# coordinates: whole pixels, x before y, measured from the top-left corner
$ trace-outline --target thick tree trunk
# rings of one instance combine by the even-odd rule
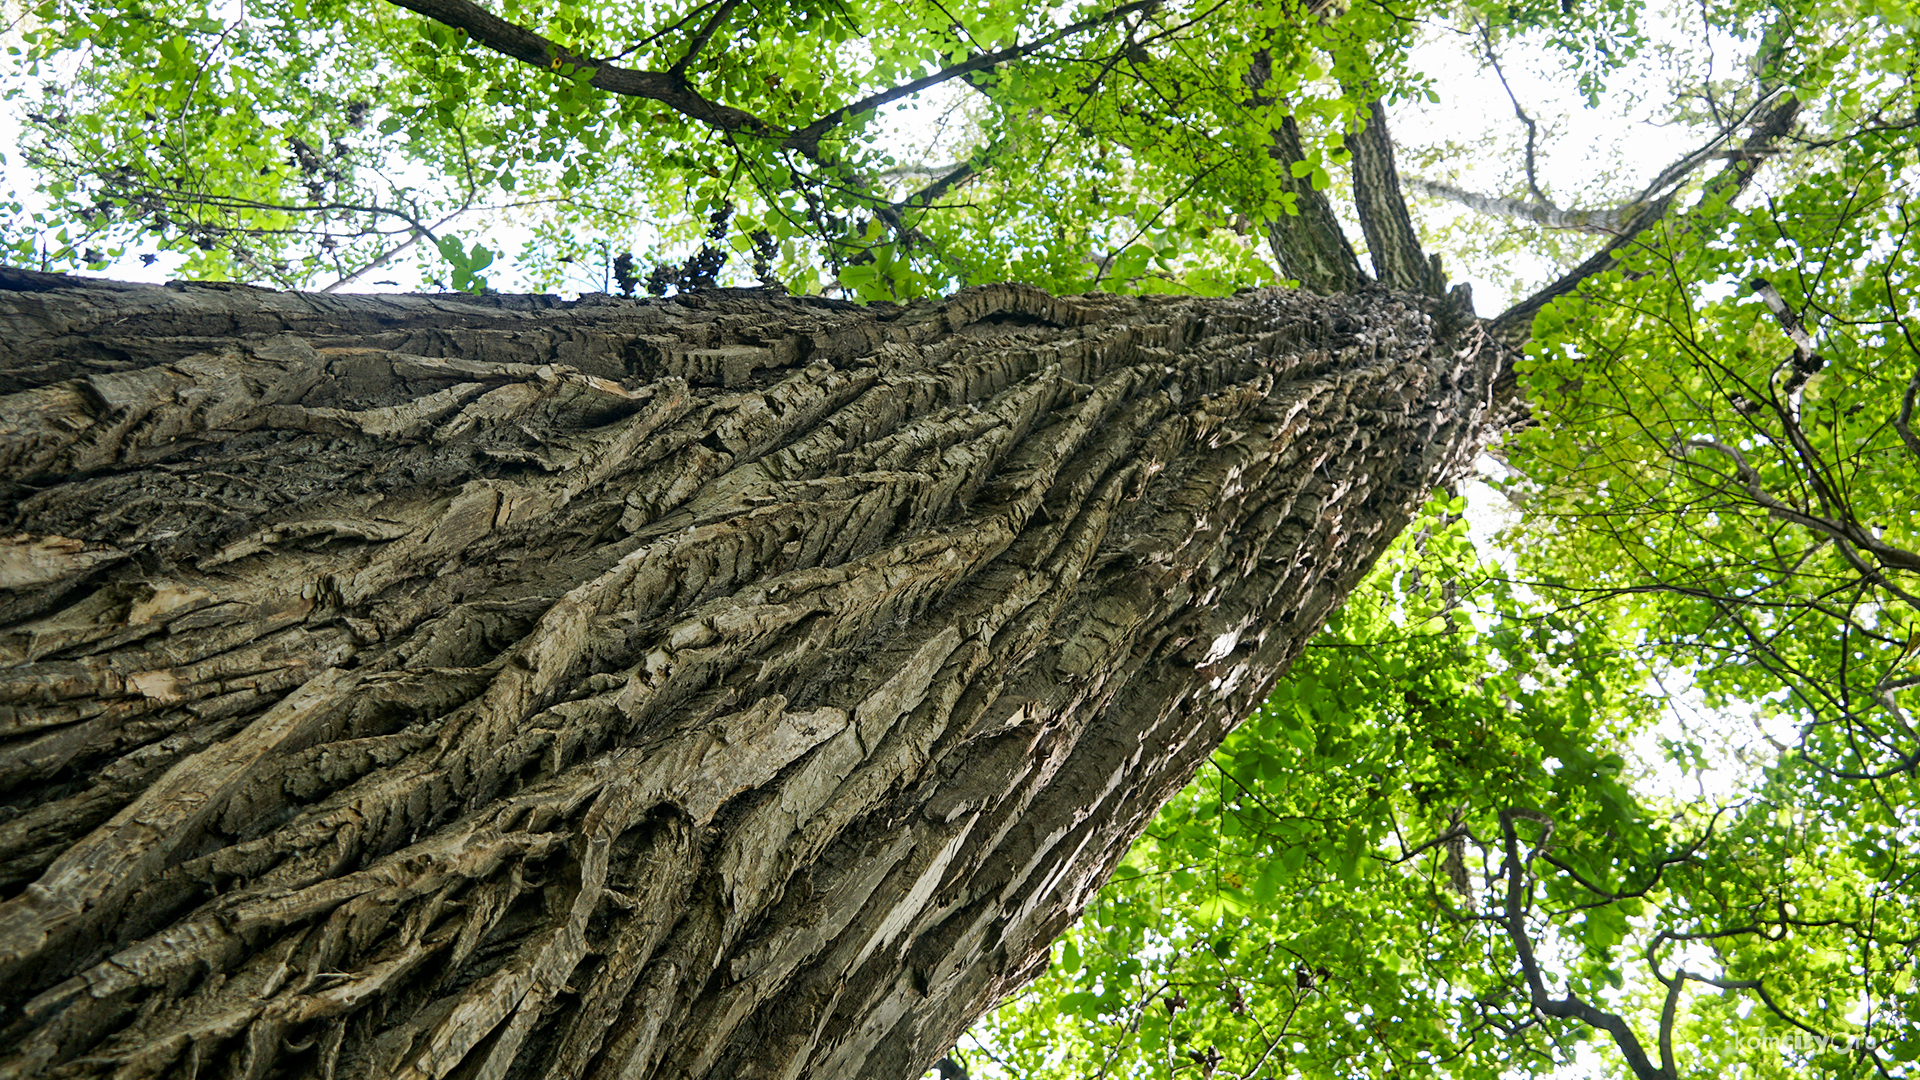
[[[669,302],[529,297],[323,297],[240,288],[119,286],[4,271],[0,302],[0,938],[0,1076],[913,1077],[974,1018],[1027,978],[1150,817],[1266,690],[1429,490],[1467,462],[1487,417],[1494,356],[1439,341],[1412,300],[1274,292],[1217,300],[1053,297],[1005,285],[904,309],[709,293]]]

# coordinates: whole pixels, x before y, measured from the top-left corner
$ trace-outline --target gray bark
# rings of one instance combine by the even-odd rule
[[[1004,285],[904,309],[704,293],[673,302],[524,297],[300,295],[241,288],[124,286],[1,271],[0,322],[0,1077],[915,1077],[974,1019],[1027,979],[1158,807],[1252,707],[1432,488],[1461,471],[1481,440],[1499,358],[1443,342],[1412,298],[1256,292],[1224,300],[1050,296]]]
[[[1528,199],[1488,195],[1471,191],[1452,184],[1403,175],[1398,178],[1407,188],[1431,198],[1454,202],[1484,214],[1537,224],[1547,228],[1582,232],[1608,236],[1615,235],[1626,226],[1632,207],[1616,207],[1601,209],[1568,209]]]

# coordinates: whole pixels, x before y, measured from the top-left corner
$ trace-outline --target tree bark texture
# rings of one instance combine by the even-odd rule
[[[1027,979],[1152,815],[1267,689],[1430,490],[1468,462],[1487,420],[1494,355],[1437,339],[1412,299],[1261,291],[1223,300],[1074,298],[999,285],[904,309],[706,292],[679,299],[309,295],[195,285],[139,287],[4,271],[0,305],[0,1077],[914,1077],[1003,996]]]

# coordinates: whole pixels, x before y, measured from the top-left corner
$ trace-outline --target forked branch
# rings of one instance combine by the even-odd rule
[[[1504,854],[1500,872],[1506,883],[1502,913],[1496,917],[1512,943],[1534,1009],[1542,1015],[1578,1021],[1609,1035],[1638,1080],[1675,1080],[1670,1034],[1674,1010],[1673,989],[1664,1010],[1658,1044],[1662,1062],[1656,1066],[1632,1026],[1620,1015],[1598,1008],[1570,990],[1559,999],[1550,996],[1532,940],[1526,928],[1526,917],[1532,906],[1533,879],[1529,864],[1547,846],[1544,838],[1535,851],[1522,855],[1516,825],[1516,819],[1544,820],[1550,836],[1551,819],[1534,811],[1510,809],[1499,814]]]

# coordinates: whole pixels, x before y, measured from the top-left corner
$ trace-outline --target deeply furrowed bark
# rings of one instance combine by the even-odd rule
[[[1495,357],[1440,341],[1411,300],[1271,292],[1218,300],[1053,297],[1005,285],[903,310],[701,293],[677,302],[521,297],[323,297],[239,289],[110,286],[8,272],[0,307],[0,897],[0,1076],[913,1077],[975,1017],[1029,977],[1150,816],[1260,697],[1427,493],[1470,458],[1486,419]]]

